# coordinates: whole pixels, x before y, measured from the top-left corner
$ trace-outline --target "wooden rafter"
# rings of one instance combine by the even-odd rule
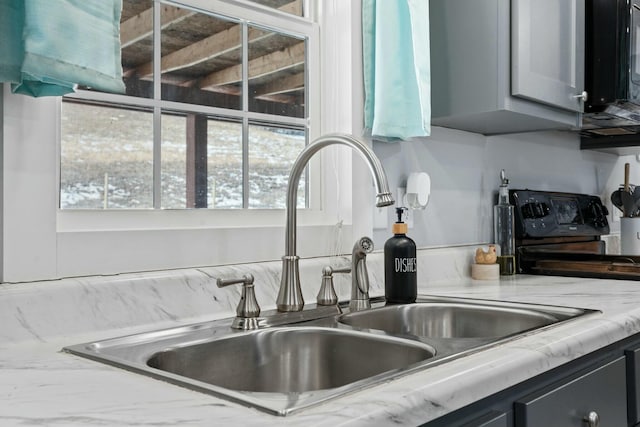
[[[236,25],[228,29],[213,35],[162,57],[161,62],[161,71],[165,73],[180,69],[186,68],[220,56],[237,49],[241,46],[241,36],[240,27]],[[274,33],[267,33],[263,31],[252,28],[249,31],[249,41],[251,42],[260,40],[271,36]],[[153,73],[153,63],[149,62],[137,68],[136,73],[142,78],[149,76]]]
[[[255,98],[262,99],[270,98],[276,95],[280,95],[299,90],[303,90],[305,86],[305,73],[298,73],[286,77],[275,80],[264,85],[255,93]]]
[[[153,33],[153,7],[136,15],[121,23],[120,30],[121,47],[125,48],[141,40],[151,36]],[[185,19],[197,13],[191,10],[176,7],[162,4],[161,21],[162,28]]]
[[[256,97],[256,99],[284,104],[299,104],[300,102],[296,96],[286,95],[281,94],[272,95]]]
[[[215,58],[237,49],[240,49],[242,45],[240,25],[234,25],[226,30],[212,35],[208,37],[162,57],[161,62],[161,71],[164,73],[186,68]],[[248,42],[253,43],[274,36],[275,33],[266,31],[251,27],[248,33]],[[295,0],[280,7],[278,10],[289,13],[300,14],[302,6],[302,0]],[[136,70],[137,75],[142,78],[152,75],[153,71],[153,63],[149,62],[138,67]]]
[[[224,30],[163,56],[160,63],[163,84],[187,87],[196,86],[203,90],[238,96],[243,92],[238,84],[242,81],[242,64],[235,64],[197,79],[187,77],[171,71],[185,69],[218,58],[226,57],[231,52],[234,56],[242,48],[241,25],[233,25]],[[263,53],[263,57],[257,57],[249,62],[249,80],[260,79],[260,85],[252,84],[252,98],[275,102],[290,103],[300,102],[300,91],[304,89],[304,73],[290,74],[280,72],[305,64],[305,43],[292,40],[296,44],[271,53]],[[153,35],[153,8],[149,8],[121,23],[121,44],[123,48],[148,39]],[[182,31],[189,31],[187,23],[180,23],[198,13],[188,9],[162,4],[161,19],[162,28],[172,27],[178,30],[185,27]],[[259,53],[258,46],[268,46],[267,39],[282,34],[250,26],[248,30],[248,44],[260,43],[251,52]],[[148,62],[137,67],[122,70],[127,78],[139,78],[145,80],[153,75],[153,62]],[[278,9],[282,11],[300,15],[302,7],[302,0],[292,0]]]
[[[305,61],[305,43],[301,42],[284,49],[268,54],[249,61],[249,79],[257,78],[303,64]],[[222,85],[226,85],[242,81],[242,65],[239,64],[208,75],[203,78],[198,82],[201,89],[207,89]]]

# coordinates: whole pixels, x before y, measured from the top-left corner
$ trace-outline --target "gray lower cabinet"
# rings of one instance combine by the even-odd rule
[[[493,411],[489,413],[472,421],[472,422],[466,424],[462,427],[508,427],[508,423],[507,414],[503,412],[497,412]]]
[[[593,426],[608,427],[629,427],[640,426],[640,333],[542,374],[425,424],[429,427],[587,427]],[[588,420],[591,413],[591,425]]]
[[[637,425],[640,421],[640,348],[632,348],[634,347],[625,349],[624,353],[625,353],[627,364],[627,395],[628,415],[629,425]]]
[[[518,400],[514,404],[515,427],[556,427],[612,426],[627,426],[626,367],[625,357],[621,357],[569,382],[542,392],[532,394]],[[587,421],[591,413],[592,420],[591,424]]]

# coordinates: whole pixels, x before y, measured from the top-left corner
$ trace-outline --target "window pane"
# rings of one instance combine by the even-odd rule
[[[162,118],[162,207],[172,209],[195,208],[242,208],[243,199],[242,186],[242,127],[240,123],[210,118],[204,115],[165,113]]]
[[[249,55],[248,59],[249,89],[249,111],[293,117],[304,117],[305,93],[305,67],[306,49],[304,40],[278,33],[249,26]]]
[[[237,122],[209,119],[208,124],[208,160],[209,206],[217,208],[243,208],[243,170],[242,124]]]
[[[250,1],[279,10],[283,12],[289,13],[298,16],[303,16],[302,0],[250,0]]]
[[[250,183],[249,196],[249,208],[286,208],[286,192],[290,170],[299,153],[305,146],[305,134],[303,130],[253,124],[249,126],[249,179]],[[302,208],[306,207],[306,177],[304,173],[299,180],[297,207]]]
[[[69,102],[63,102],[61,120],[61,165],[60,208],[96,209],[113,208],[153,208],[153,191],[152,114],[145,111],[107,107]]]
[[[285,30],[275,30],[250,25],[239,17],[226,17],[155,0],[123,0],[121,27],[122,61],[128,98],[120,98],[124,104],[90,101],[86,95],[64,98],[62,118],[61,208],[152,208],[154,189],[161,194],[160,207],[166,209],[202,208],[285,208],[286,186],[290,168],[297,154],[305,146],[305,129],[293,129],[292,120],[276,118],[256,119],[257,113],[305,119],[306,39],[284,34]],[[262,5],[302,16],[302,2],[297,0],[255,0]],[[155,52],[155,57],[160,57],[161,91],[154,93],[154,38],[160,41],[161,52]],[[139,98],[154,98],[153,105],[162,108],[160,134],[155,136],[150,103]],[[153,140],[160,144],[160,182],[153,182]],[[298,206],[307,206],[305,193],[307,174],[301,178]],[[154,9],[160,14],[161,27],[153,29]],[[243,120],[254,120],[247,135],[243,135]],[[248,50],[243,50],[243,25],[246,29]],[[247,86],[248,105],[242,105],[243,91]],[[243,71],[243,53],[248,67]],[[249,140],[249,154],[243,144]],[[221,112],[220,108],[234,111]]]
[[[234,109],[241,109],[242,77],[242,26],[234,22],[210,15],[172,6],[163,5],[161,13],[164,25],[161,34],[162,99],[187,103]]]

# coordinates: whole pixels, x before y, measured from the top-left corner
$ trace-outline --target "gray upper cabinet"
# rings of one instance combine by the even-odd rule
[[[584,52],[584,1],[578,0],[430,0],[430,9],[432,102],[432,124],[436,125],[486,134],[512,133],[538,130],[575,128],[579,122],[582,103],[576,96],[583,92]]]
[[[573,111],[582,112],[582,96],[584,77],[584,34],[585,12],[584,0],[512,0],[512,59],[511,64],[512,94]]]

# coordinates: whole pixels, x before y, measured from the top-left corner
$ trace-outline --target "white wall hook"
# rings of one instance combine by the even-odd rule
[[[409,209],[425,209],[428,203],[430,194],[431,183],[430,176],[424,172],[415,172],[410,174],[407,180],[405,199],[404,201]]]

